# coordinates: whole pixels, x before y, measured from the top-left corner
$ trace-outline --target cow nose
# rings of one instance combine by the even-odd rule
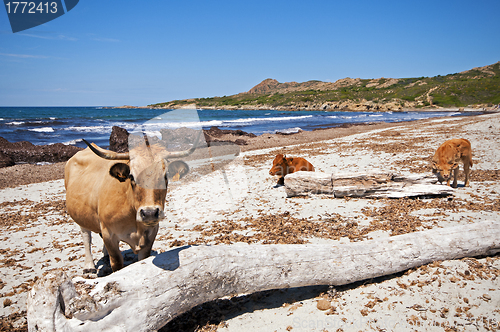
[[[155,221],[159,219],[160,213],[160,209],[158,208],[144,208],[140,210],[140,216],[142,221],[144,222]]]

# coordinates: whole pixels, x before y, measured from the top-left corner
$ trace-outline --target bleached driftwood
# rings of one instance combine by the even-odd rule
[[[353,173],[333,174],[318,172],[310,172],[300,171],[286,176],[284,181],[286,193],[288,197],[313,194],[323,194],[332,195],[338,197],[391,198],[396,198],[435,195],[449,195],[453,193],[454,189],[448,186],[435,184],[437,181],[437,177],[430,174],[418,174],[407,176],[397,174],[376,172]]]
[[[438,260],[446,260],[472,256],[493,254],[500,251],[500,221],[483,221],[475,224],[446,228],[441,228],[380,239],[334,245],[250,245],[246,244],[182,247],[142,260],[106,277],[90,280],[81,279],[71,280],[62,272],[48,274],[35,284],[28,297],[27,314],[29,331],[149,331],[158,329],[175,317],[200,304],[225,296],[274,289],[315,285],[341,285],[402,271]],[[87,287],[89,293],[80,294],[76,291]]]

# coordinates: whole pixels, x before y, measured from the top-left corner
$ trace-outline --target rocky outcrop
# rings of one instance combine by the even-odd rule
[[[264,94],[269,93],[275,90],[280,84],[277,80],[273,79],[266,79],[260,83],[249,90],[248,93],[253,94]]]
[[[348,77],[346,78],[340,79],[334,82],[325,82],[314,80],[300,83],[296,82],[289,82],[281,83],[274,79],[266,79],[249,90],[246,94],[262,94],[285,93],[300,91],[313,90],[325,91],[332,90],[336,90],[340,88],[355,85],[359,85],[362,83],[360,78],[353,79]]]
[[[15,163],[12,159],[12,158],[6,155],[2,152],[0,150],[0,168],[7,167],[15,165]]]
[[[20,163],[28,163],[33,164],[45,162],[52,163],[67,161],[70,158],[77,152],[81,150],[81,148],[60,143],[49,145],[35,145],[26,141],[12,143],[1,137],[0,138],[0,158],[3,162],[0,162],[0,167],[5,167]]]
[[[229,142],[233,143],[237,145],[248,145],[244,137],[251,138],[256,137],[256,135],[252,133],[248,133],[241,130],[227,130],[221,129],[217,127],[212,127],[208,130],[204,130],[205,138],[206,141],[209,146],[214,144],[216,142],[225,142],[225,143]]]
[[[129,134],[126,129],[120,128],[122,127],[113,126],[109,141],[109,150],[117,152],[128,152],[128,138]]]

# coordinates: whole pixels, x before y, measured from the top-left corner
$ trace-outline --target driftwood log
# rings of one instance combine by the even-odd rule
[[[396,198],[422,196],[444,196],[453,194],[454,189],[448,186],[436,184],[438,180],[436,176],[431,174],[416,174],[408,176],[386,172],[373,172],[332,174],[328,173],[299,171],[286,176],[284,181],[286,194],[289,197],[314,194],[324,194],[331,195],[337,198],[346,197],[381,198]]]
[[[244,244],[182,247],[142,260],[106,277],[88,280],[80,278],[70,279],[62,272],[49,274],[37,282],[28,295],[27,315],[29,331],[149,331],[158,329],[177,316],[200,304],[225,296],[275,289],[316,285],[341,285],[402,271],[438,260],[446,260],[472,256],[493,254],[500,251],[500,221],[482,221],[474,224],[416,232],[387,238],[334,245],[250,245]]]

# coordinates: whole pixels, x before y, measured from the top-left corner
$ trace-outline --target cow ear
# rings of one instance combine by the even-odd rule
[[[123,182],[127,180],[130,174],[130,168],[127,164],[121,163],[116,163],[111,167],[109,172],[111,176],[112,176],[117,179],[121,182]]]
[[[168,179],[172,179],[173,181],[177,181],[184,176],[189,172],[189,166],[183,161],[178,160],[173,162],[168,165],[167,176]]]
[[[433,160],[431,164],[432,164],[431,169],[432,169],[432,173],[437,173],[438,166],[437,162]]]

